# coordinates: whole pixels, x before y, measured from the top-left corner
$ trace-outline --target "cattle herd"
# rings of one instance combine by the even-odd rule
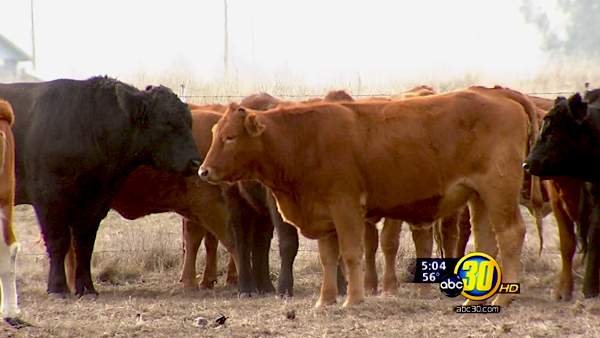
[[[185,288],[211,288],[216,281],[216,251],[219,241],[230,254],[227,283],[238,284],[240,297],[275,291],[282,296],[293,296],[293,264],[299,248],[298,233],[317,240],[323,277],[317,307],[334,303],[339,293],[347,295],[343,307],[361,303],[367,293],[379,293],[374,255],[380,242],[385,260],[383,292],[393,292],[398,286],[395,267],[402,221],[409,223],[418,257],[431,257],[434,237],[443,257],[462,257],[472,231],[476,250],[500,257],[504,282],[519,282],[525,227],[519,205],[525,205],[536,219],[542,251],[542,218],[552,210],[559,228],[562,269],[555,296],[569,301],[573,292],[572,261],[578,242],[587,256],[583,292],[586,298],[599,294],[600,240],[600,89],[553,100],[530,96],[508,88],[475,86],[442,94],[425,85],[395,96],[355,99],[344,91],[332,91],[323,98],[297,102],[284,101],[265,93],[250,95],[238,103],[197,105],[183,103],[169,88],[149,86],[143,91],[109,77],[95,77],[84,81],[60,80],[38,83],[0,84],[0,212],[4,240],[0,242],[0,280],[2,284],[2,316],[10,323],[21,326],[15,281],[16,256],[19,248],[12,226],[14,204],[33,205],[50,259],[47,293],[61,298],[70,293],[97,296],[90,267],[95,238],[101,220],[113,209],[129,220],[160,212],[176,212],[182,216],[184,257],[181,280]],[[270,281],[268,258],[274,230],[278,235],[281,264],[277,289]],[[203,238],[208,255],[202,282],[196,280],[196,255]],[[513,296],[500,293],[492,303],[507,306]],[[385,218],[380,238],[374,224]]]

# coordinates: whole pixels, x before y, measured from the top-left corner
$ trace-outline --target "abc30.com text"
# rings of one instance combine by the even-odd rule
[[[496,313],[500,313],[501,309],[501,307],[496,305],[459,305],[454,308],[454,312],[457,313],[481,313],[485,314]]]

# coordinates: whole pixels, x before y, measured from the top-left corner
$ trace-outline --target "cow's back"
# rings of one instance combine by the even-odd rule
[[[363,176],[367,198],[367,210],[372,204],[372,212],[391,217],[395,216],[410,221],[429,221],[445,215],[436,208],[442,198],[451,193],[463,198],[462,186],[465,194],[477,184],[475,178],[496,169],[490,166],[506,164],[495,162],[495,158],[514,158],[510,168],[499,168],[507,172],[519,171],[520,159],[524,158],[528,138],[527,129],[528,117],[519,104],[509,99],[480,94],[469,90],[402,101],[381,105],[343,104],[356,113],[355,134],[359,138],[354,142],[354,158],[361,159],[356,164]],[[456,187],[456,191],[449,192],[450,187]],[[417,214],[413,214],[413,210],[422,210]]]

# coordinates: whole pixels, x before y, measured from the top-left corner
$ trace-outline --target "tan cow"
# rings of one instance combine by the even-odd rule
[[[16,239],[12,225],[13,216],[15,185],[15,159],[14,138],[11,129],[14,119],[14,115],[10,104],[6,101],[0,99],[0,221],[2,228],[2,240],[0,240],[0,260],[1,304],[2,315],[4,319],[9,319],[9,323],[17,317],[20,312],[17,295],[16,284],[16,257],[20,246]]]
[[[500,251],[505,282],[517,282],[521,266],[520,256],[526,228],[517,205],[523,176],[521,166],[528,146],[537,137],[537,121],[533,104],[520,93],[501,88],[472,87],[466,90],[416,99],[386,102],[320,103],[276,108],[263,113],[232,105],[214,129],[211,147],[199,172],[201,178],[213,183],[246,179],[258,179],[273,190],[278,206],[285,219],[296,226],[306,237],[318,239],[320,256],[323,269],[323,281],[317,306],[335,303],[337,293],[336,270],[338,254],[342,256],[348,276],[348,294],[344,306],[360,303],[364,298],[362,259],[364,252],[363,236],[365,219],[369,217],[392,217],[419,224],[450,215],[468,202],[470,208],[477,249],[494,256]],[[494,302],[498,305],[507,305],[512,296],[502,294]]]

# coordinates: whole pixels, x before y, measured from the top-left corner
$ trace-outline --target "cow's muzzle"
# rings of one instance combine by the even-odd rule
[[[218,183],[218,179],[215,178],[215,174],[211,167],[201,166],[198,170],[198,176],[204,181],[208,183],[214,184]]]

